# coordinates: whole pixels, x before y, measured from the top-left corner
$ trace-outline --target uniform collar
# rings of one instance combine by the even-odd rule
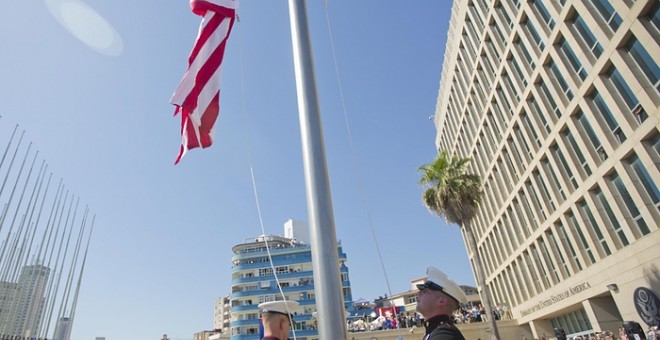
[[[448,315],[442,314],[441,315],[437,315],[430,318],[426,320],[425,321],[424,325],[427,332],[427,333],[434,330],[439,326],[442,324],[447,324],[452,325],[452,321],[450,317]]]

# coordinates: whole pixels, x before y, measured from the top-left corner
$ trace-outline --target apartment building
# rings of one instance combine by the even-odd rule
[[[284,236],[264,235],[249,239],[233,247],[232,268],[232,291],[230,297],[230,335],[232,340],[258,340],[260,332],[260,312],[257,305],[264,302],[282,300],[284,295],[287,300],[298,301],[300,305],[297,310],[293,311],[295,323],[293,327],[297,339],[308,340],[319,339],[314,313],[316,308],[311,250],[306,223],[290,219],[284,226]],[[345,263],[347,258],[339,243],[338,250],[345,307],[349,313],[353,311],[348,268]]]

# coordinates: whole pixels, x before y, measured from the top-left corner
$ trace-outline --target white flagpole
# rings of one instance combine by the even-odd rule
[[[341,284],[336,236],[324,145],[320,114],[306,10],[305,0],[289,0],[289,6],[295,73],[299,112],[305,180],[315,292],[315,296],[318,312],[318,326],[320,339],[346,339],[347,334],[346,329],[344,300]]]

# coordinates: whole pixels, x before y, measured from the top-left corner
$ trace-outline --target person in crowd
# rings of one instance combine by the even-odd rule
[[[417,285],[419,290],[417,300],[417,310],[425,319],[424,325],[426,330],[424,340],[466,340],[453,322],[451,316],[455,310],[459,308],[461,303],[467,303],[467,299],[462,289],[452,280],[445,274],[435,267],[428,267],[427,272],[427,278],[425,282]]]
[[[294,311],[299,305],[299,303],[295,301],[272,301],[259,304],[258,306],[262,313],[262,318],[264,333],[263,340],[286,340],[293,323],[293,315]]]

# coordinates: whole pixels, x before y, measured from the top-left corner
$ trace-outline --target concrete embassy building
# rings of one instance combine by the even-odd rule
[[[657,186],[660,178],[660,82],[660,2],[653,0],[470,0],[454,2],[435,117],[437,148],[472,159],[470,171],[481,175],[484,181],[484,199],[473,226],[479,249],[469,249],[470,257],[476,250],[482,256],[487,287],[495,303],[510,306],[514,319],[538,338],[554,336],[554,327],[563,328],[568,335],[604,330],[618,331],[624,321],[636,321],[646,328],[660,319],[659,311],[643,308],[659,302],[657,294],[660,290],[660,193]]]
[[[306,340],[318,339],[318,333],[313,315],[316,309],[311,251],[306,223],[289,219],[284,226],[284,236],[262,235],[252,239],[248,239],[232,248],[234,254],[232,258],[232,291],[230,297],[230,335],[232,340],[258,340],[260,331],[258,304],[282,299],[282,294],[286,295],[286,300],[298,301],[300,305],[297,310],[293,311],[295,323],[294,327],[297,339]],[[348,268],[345,264],[346,256],[339,244],[338,250],[345,307],[350,314],[353,310]]]

